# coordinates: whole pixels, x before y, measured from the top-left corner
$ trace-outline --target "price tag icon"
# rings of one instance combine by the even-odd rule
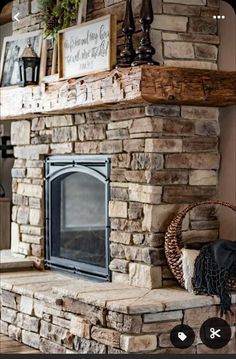
[[[183,332],[179,332],[178,334],[178,338],[183,342],[187,339],[187,337]]]

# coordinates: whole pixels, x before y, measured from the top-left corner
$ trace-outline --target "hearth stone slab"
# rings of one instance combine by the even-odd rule
[[[212,297],[195,296],[178,287],[161,288],[153,290],[114,283],[98,283],[51,271],[32,271],[2,273],[0,285],[1,291],[1,314],[0,327],[2,332],[10,337],[17,332],[17,339],[46,353],[116,353],[167,353],[174,351],[169,341],[169,334],[173,327],[181,323],[184,318],[184,323],[190,323],[192,317],[195,321],[197,338],[194,344],[194,352],[204,350],[198,335],[198,329],[208,313],[220,313],[219,300]],[[227,319],[231,326],[233,335],[231,341],[226,349],[226,353],[232,353],[235,346],[235,315]],[[232,297],[232,302],[236,304],[236,292]],[[232,311],[236,312],[236,305],[234,304]],[[199,314],[196,321],[197,310]]]
[[[34,264],[34,262],[30,260],[23,255],[18,254],[14,254],[11,250],[1,250],[0,253],[0,272],[12,270],[20,270],[33,268]]]

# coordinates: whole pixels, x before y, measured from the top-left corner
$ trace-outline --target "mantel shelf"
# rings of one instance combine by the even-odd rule
[[[170,67],[144,66],[118,70],[117,69],[77,79],[65,80],[45,85],[21,88],[17,87],[1,88],[1,120],[31,118],[37,116],[44,116],[58,114],[63,114],[76,113],[86,110],[95,111],[93,110],[133,106],[138,106],[148,104],[160,104],[206,106],[226,106],[236,104],[236,72]]]

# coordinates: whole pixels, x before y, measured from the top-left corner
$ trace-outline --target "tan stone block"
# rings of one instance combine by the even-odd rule
[[[176,187],[170,186],[165,186],[164,190],[163,201],[167,203],[189,203],[208,200],[213,200],[217,195],[217,191],[216,186],[174,186]]]
[[[108,140],[100,143],[99,148],[100,153],[109,153],[109,154],[122,152],[122,141],[120,140]]]
[[[57,127],[72,126],[73,124],[73,116],[71,115],[66,115],[62,116],[56,116],[46,117],[46,127],[50,127],[49,128],[53,127]]]
[[[129,186],[129,200],[132,201],[137,202],[155,204],[159,204],[161,201],[162,189],[163,188],[158,186],[142,185],[130,183]]]
[[[164,42],[164,56],[167,58],[186,59],[194,59],[195,56],[194,51],[193,45],[191,43],[181,42],[171,42],[167,41],[169,42]]]
[[[40,335],[35,333],[30,332],[25,330],[22,330],[22,342],[27,345],[34,348],[38,349],[40,344]]]
[[[34,185],[30,184],[19,183],[18,188],[18,194],[29,197],[43,198],[43,189],[42,187],[38,185]]]
[[[180,139],[146,139],[145,142],[145,152],[167,153],[169,152],[173,153],[174,152],[182,152],[182,140]]]
[[[194,68],[212,70],[217,70],[217,64],[209,61],[205,61],[189,60],[166,60],[165,58],[164,63],[165,66],[176,67],[181,67]]]
[[[44,231],[43,227],[39,227],[27,225],[24,225],[20,226],[20,231],[23,235],[24,234],[35,236],[37,237],[38,236],[42,237],[44,232]]]
[[[128,245],[132,243],[131,237],[131,233],[127,233],[118,231],[112,231],[110,237],[110,241],[113,242],[120,243]]]
[[[1,310],[1,320],[8,323],[15,324],[17,313],[17,311],[16,310],[4,307],[2,307]]]
[[[75,145],[75,153],[88,154],[94,153],[98,153],[99,142],[94,142],[90,141],[88,142],[76,142]]]
[[[189,32],[192,33],[198,33],[209,34],[213,35],[217,34],[217,23],[213,17],[211,18],[205,17],[194,17],[189,19]]]
[[[47,354],[62,354],[66,352],[66,348],[51,341],[44,338],[40,338],[40,343],[39,350],[44,353]]]
[[[129,275],[127,274],[116,272],[112,272],[112,282],[115,283],[124,285],[128,285],[129,283]]]
[[[16,253],[18,252],[18,248],[20,240],[20,236],[19,225],[16,223],[12,222],[11,225],[11,251],[12,251]]]
[[[129,266],[129,277],[130,285],[140,287],[152,289],[161,287],[161,281],[162,283],[161,274],[161,269],[160,267],[156,267],[145,265],[138,263],[130,263]]]
[[[34,244],[43,244],[43,237],[41,236],[30,235],[26,234],[22,234],[21,238],[22,242],[24,242]]]
[[[129,133],[128,129],[113,129],[115,130],[110,130],[106,131],[106,135],[108,140],[123,139],[125,139],[129,137]]]
[[[43,318],[44,304],[42,301],[35,299],[34,300],[34,315],[39,318]]]
[[[0,333],[6,335],[8,335],[8,323],[4,322],[5,321],[0,320]]]
[[[112,217],[123,218],[127,218],[128,214],[128,206],[127,202],[115,201],[110,201],[109,204],[109,216]]]
[[[13,178],[24,178],[26,174],[26,172],[25,168],[14,168],[11,170],[11,174]]]
[[[159,170],[163,168],[164,164],[164,160],[163,155],[158,154],[154,153],[134,153],[132,156],[131,168],[134,170]]]
[[[90,339],[91,337],[90,335],[91,325],[89,322],[89,321],[82,317],[77,316],[73,316],[71,319],[70,328],[69,328],[71,333],[81,338],[85,338]]]
[[[42,210],[38,209],[30,209],[30,218],[29,216],[30,221],[30,225],[37,226],[42,225],[43,223],[43,214]]]
[[[1,301],[1,305],[9,308],[16,309],[17,309],[16,296],[14,293],[7,291],[3,290],[2,292]]]
[[[188,177],[189,179],[188,171],[178,170],[162,170],[160,171],[145,171],[145,177],[148,184],[159,185],[165,185],[188,184]]]
[[[133,122],[130,128],[130,132],[131,134],[136,133],[155,132],[158,133],[162,132],[163,124],[163,119],[159,118],[147,117],[143,117],[145,118],[135,119]]]
[[[8,330],[8,336],[13,339],[17,341],[21,341],[21,329],[16,327],[17,326],[11,325],[9,325]]]
[[[194,171],[191,171],[189,177],[189,184],[192,185],[199,185],[216,186],[218,182],[218,178],[217,173],[218,172],[209,170],[210,171],[204,170],[198,170]]]
[[[48,154],[49,152],[49,145],[43,144],[39,145],[35,145],[21,146],[15,146],[14,149],[14,155],[16,158],[20,158],[30,160],[39,160],[39,156],[42,155]]]
[[[164,4],[163,9],[163,13],[171,15],[192,16],[200,16],[201,9],[199,6],[195,6],[191,4],[191,6],[186,6],[183,4],[179,2],[176,4],[172,4],[174,3],[168,4]],[[177,34],[173,34],[177,36],[176,37],[175,40],[179,39],[178,38]]]
[[[181,154],[171,154],[166,156],[166,168],[176,168],[181,169],[179,168],[198,169],[217,169],[219,168],[220,158],[219,154],[215,153],[200,153],[196,154],[192,153],[185,153]]]
[[[43,176],[43,169],[41,168],[28,168],[27,171],[27,177],[32,178],[42,178]]]
[[[22,294],[20,301],[20,310],[21,312],[26,314],[33,315],[33,311],[34,305],[33,298],[24,296]]]
[[[131,140],[125,140],[123,141],[124,151],[127,152],[140,152],[144,150],[144,140],[142,139],[133,139]]]
[[[53,128],[52,138],[52,142],[57,143],[62,143],[72,141],[76,141],[77,139],[77,129],[74,125],[73,127],[61,127]]]
[[[133,107],[135,108],[130,108],[121,110],[111,111],[111,120],[112,122],[115,121],[130,120],[134,118],[143,117],[145,113],[145,111],[144,107]]]
[[[109,269],[112,271],[123,273],[128,273],[129,267],[129,262],[125,260],[119,259],[114,259],[110,262]]]
[[[113,130],[123,128],[127,128],[129,129],[132,123],[132,120],[125,120],[118,122],[114,122],[108,123],[108,130]]]
[[[194,5],[206,5],[206,0],[163,0],[164,3],[175,3],[179,4]]]
[[[188,18],[183,16],[160,15],[154,15],[154,20],[152,24],[152,27],[155,29],[171,31],[182,32],[186,32],[187,28]]]
[[[168,311],[170,312],[156,313],[148,314],[144,314],[144,323],[149,323],[158,322],[156,323],[164,322],[168,322],[172,321],[181,320],[183,317],[183,312],[181,311]],[[195,311],[196,313],[196,310]],[[191,323],[190,324],[191,326]]]
[[[120,347],[120,333],[114,330],[110,329],[97,327],[93,326],[91,332],[91,338],[103,344],[118,348]]]
[[[18,121],[16,122],[12,122],[11,127],[11,141],[12,145],[26,145],[30,144],[30,122],[28,121]]]
[[[19,208],[17,214],[17,222],[20,224],[28,224],[29,218],[29,207],[26,207],[22,206],[20,207]]]
[[[51,153],[52,154],[60,154],[60,155],[68,153],[72,153],[73,151],[73,147],[72,143],[63,143],[59,144],[52,144],[50,145]]]
[[[106,125],[102,124],[98,124],[94,125],[80,125],[78,128],[78,137],[80,141],[100,140],[102,140],[106,138]]]
[[[126,352],[141,352],[152,351],[156,349],[157,345],[157,337],[154,335],[141,335],[135,336],[124,334],[122,334],[120,338],[120,347]]]

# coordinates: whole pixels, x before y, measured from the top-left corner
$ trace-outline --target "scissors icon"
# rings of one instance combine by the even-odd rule
[[[221,338],[221,335],[219,333],[222,331],[220,329],[216,330],[214,329],[216,328],[211,328],[210,331],[212,334],[210,336],[211,339],[215,339],[215,337]]]

